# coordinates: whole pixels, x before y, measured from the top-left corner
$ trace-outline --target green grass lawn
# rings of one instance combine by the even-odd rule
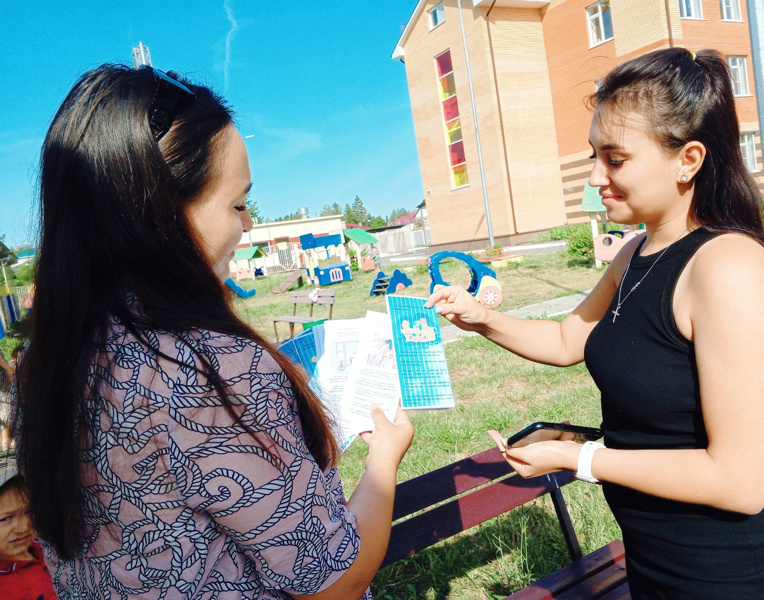
[[[537,420],[561,421],[567,419],[576,424],[596,426],[600,423],[599,394],[583,364],[563,369],[535,364],[510,354],[480,337],[465,337],[445,346],[457,407],[447,411],[411,411],[416,436],[399,470],[399,482],[492,447],[486,430],[494,428],[508,435]],[[569,562],[568,555],[551,503],[540,499],[379,571],[371,587],[377,600],[469,600],[501,598]],[[591,289],[602,272],[559,255],[542,255],[496,270],[504,295],[501,311]],[[576,481],[563,489],[584,553],[589,552],[621,536],[598,487]],[[288,293],[277,295],[270,293],[283,275],[247,283],[259,291],[254,298],[236,301],[241,315],[270,339],[274,339],[270,316],[292,313]],[[359,318],[368,310],[385,311],[384,297],[368,297],[375,274],[353,274],[354,280],[333,286],[338,295],[333,318]],[[348,497],[363,474],[367,446],[358,438],[343,455],[340,468]],[[424,266],[405,269],[414,285],[399,293],[426,297],[431,280]],[[471,277],[462,263],[444,264],[440,271],[447,282],[468,285]],[[280,339],[287,335],[286,325],[280,324]]]

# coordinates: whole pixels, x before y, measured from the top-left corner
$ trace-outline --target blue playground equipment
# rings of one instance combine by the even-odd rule
[[[410,286],[413,284],[412,280],[404,273],[400,269],[395,269],[395,270],[390,278],[387,293],[394,293],[400,290]]]
[[[239,296],[242,298],[250,298],[256,294],[256,289],[251,289],[247,290],[238,285],[232,278],[225,279],[225,284]]]
[[[446,251],[436,252],[428,259],[428,266],[431,278],[430,293],[441,287],[451,285],[444,281],[440,272],[440,263],[445,259],[449,258],[459,260],[466,265],[472,276],[472,280],[467,290],[481,303],[490,308],[498,306],[502,300],[502,288],[496,277],[495,271],[468,254],[456,251]]]
[[[380,270],[377,274],[370,290],[370,296],[385,294],[392,294],[413,284],[412,280],[404,273],[400,269],[396,269],[390,277]]]

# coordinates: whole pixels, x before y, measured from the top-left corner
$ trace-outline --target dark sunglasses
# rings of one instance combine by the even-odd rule
[[[149,110],[149,121],[154,139],[158,142],[169,130],[172,124],[179,106],[195,99],[194,93],[189,88],[160,70],[147,65],[140,65],[138,69],[148,69],[153,74],[156,81],[156,86]]]

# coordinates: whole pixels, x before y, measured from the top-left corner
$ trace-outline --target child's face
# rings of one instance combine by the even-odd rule
[[[20,560],[28,557],[28,549],[35,536],[29,513],[29,504],[27,498],[18,490],[13,488],[0,495],[0,560]]]

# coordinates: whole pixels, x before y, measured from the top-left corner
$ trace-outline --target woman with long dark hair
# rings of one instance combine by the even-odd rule
[[[730,76],[724,58],[713,50],[694,53],[676,48],[656,51],[620,65],[607,76],[592,99],[594,114],[590,134],[594,163],[589,183],[599,188],[609,221],[627,224],[645,223],[646,233],[626,245],[585,300],[563,322],[522,320],[485,309],[461,288],[444,288],[434,293],[428,304],[459,327],[477,331],[514,353],[544,364],[565,366],[584,361],[601,391],[605,444],[548,441],[507,449],[498,433],[491,432],[510,464],[524,477],[566,469],[576,471],[580,479],[602,483],[606,499],[622,529],[632,598],[713,599],[764,598],[764,478],[759,473],[764,460],[764,405],[761,395],[764,384],[764,234],[760,193],[743,163]]]
[[[245,206],[251,183],[246,149],[225,103],[210,90],[153,69],[105,65],[81,76],[58,110],[45,139],[41,163],[41,242],[35,274],[36,290],[30,341],[18,368],[20,456],[28,486],[34,523],[48,552],[47,560],[60,598],[358,598],[363,596],[387,548],[397,467],[414,433],[403,410],[390,423],[378,409],[371,411],[377,428],[364,436],[370,446],[365,476],[346,505],[336,466],[339,455],[329,416],[307,383],[305,375],[235,314],[222,285],[234,248],[252,223]]]

